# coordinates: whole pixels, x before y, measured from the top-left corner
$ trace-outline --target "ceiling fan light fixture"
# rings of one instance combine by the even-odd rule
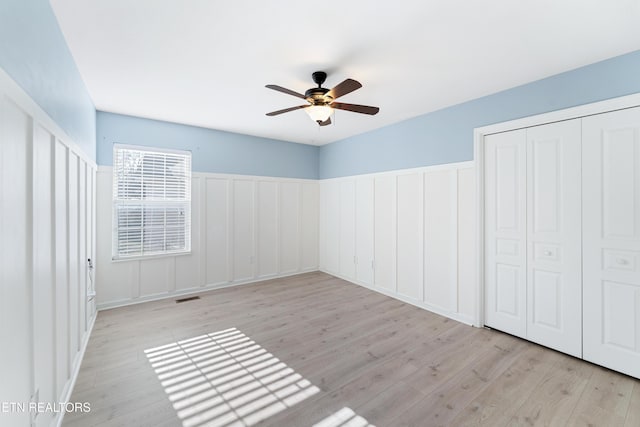
[[[329,118],[330,118],[333,113],[333,108],[327,105],[312,105],[312,106],[305,108],[305,110],[314,122],[318,123],[325,122]]]
[[[292,111],[300,109],[305,109],[310,118],[320,126],[326,126],[332,124],[331,117],[336,109],[370,115],[374,115],[379,112],[379,108],[365,105],[361,105],[337,102],[335,100],[356,90],[363,86],[357,81],[352,79],[347,79],[337,85],[329,90],[321,86],[325,80],[326,76],[325,72],[317,71],[312,76],[314,81],[318,86],[307,90],[304,94],[276,85],[266,85],[267,88],[306,100],[307,104],[292,107],[266,113],[267,116],[275,116]]]

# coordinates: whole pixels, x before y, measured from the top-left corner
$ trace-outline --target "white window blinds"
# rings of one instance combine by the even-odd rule
[[[113,173],[113,234],[112,255],[114,259],[189,252],[191,248],[191,152],[127,146],[116,144],[114,148]]]

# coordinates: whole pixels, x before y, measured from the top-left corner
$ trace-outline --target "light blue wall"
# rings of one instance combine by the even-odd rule
[[[95,160],[96,146],[95,109],[59,27],[52,9],[48,0],[0,0],[0,67],[27,92],[80,147],[90,157]]]
[[[195,172],[226,173],[263,176],[318,179],[318,147],[203,128],[98,111],[97,116],[97,160],[99,165],[112,165],[113,144],[117,143],[187,150],[192,151],[192,167]]]
[[[321,147],[319,159],[320,179],[472,160],[473,156],[473,128],[616,97],[640,92],[640,50],[531,83],[414,118]]]

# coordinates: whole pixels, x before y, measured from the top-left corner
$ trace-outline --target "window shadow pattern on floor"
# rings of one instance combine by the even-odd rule
[[[231,328],[145,350],[145,354],[158,377],[184,427],[209,426],[252,426],[318,393],[320,389],[301,376],[238,329]]]
[[[376,427],[369,423],[366,419],[361,416],[356,414],[353,410],[347,407],[344,407],[312,426],[315,427]]]

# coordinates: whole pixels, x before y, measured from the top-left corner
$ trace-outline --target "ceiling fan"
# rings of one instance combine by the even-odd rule
[[[317,71],[312,74],[313,81],[319,86],[316,88],[311,88],[306,91],[304,95],[277,85],[265,85],[268,88],[307,100],[308,104],[288,108],[272,112],[265,114],[268,116],[273,116],[300,109],[304,109],[315,122],[320,126],[325,126],[331,124],[331,117],[334,108],[364,114],[374,115],[379,112],[379,108],[370,106],[335,102],[336,99],[363,87],[358,81],[348,78],[330,90],[322,87],[322,84],[326,81],[327,74],[321,71]]]

